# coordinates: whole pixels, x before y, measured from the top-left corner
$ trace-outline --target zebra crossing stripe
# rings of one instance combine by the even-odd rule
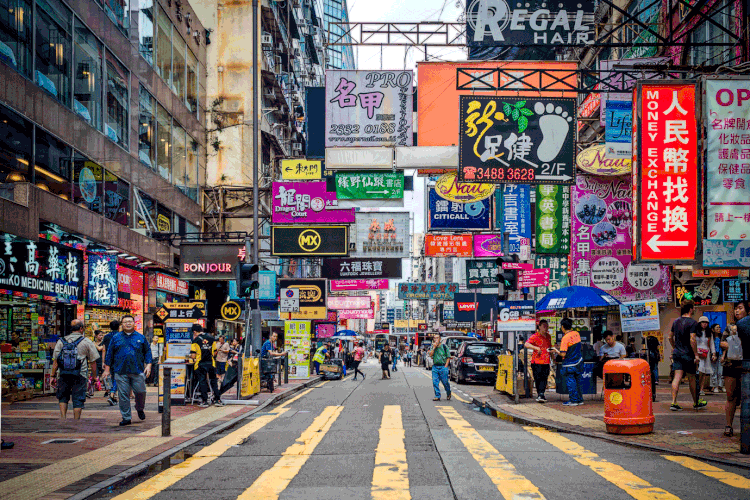
[[[405,432],[403,427],[401,407],[397,405],[385,405],[379,433],[379,442],[376,450],[375,463],[373,474],[371,493],[373,500],[411,500],[409,487],[408,470],[405,445]]]

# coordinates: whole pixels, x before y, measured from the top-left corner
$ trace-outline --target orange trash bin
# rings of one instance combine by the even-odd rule
[[[653,413],[651,383],[651,371],[647,361],[640,359],[609,360],[603,367],[604,387],[604,420],[607,432],[615,434],[644,434],[653,432],[653,427],[655,419]]]

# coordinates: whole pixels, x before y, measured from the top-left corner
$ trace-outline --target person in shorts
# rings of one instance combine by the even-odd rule
[[[217,343],[216,358],[216,371],[218,378],[220,384],[221,384],[226,373],[226,365],[230,352],[230,344],[226,340],[225,336],[221,334]]]
[[[695,311],[695,307],[693,301],[684,301],[681,307],[681,317],[673,322],[668,339],[673,349],[673,369],[675,374],[672,383],[672,403],[670,407],[671,411],[681,411],[682,407],[677,404],[678,388],[683,377],[687,375],[691,394],[694,403],[693,407],[696,411],[705,408],[708,403],[704,400],[699,399],[699,395],[696,378],[697,368],[700,360],[697,354],[697,339],[696,335],[699,328],[698,324],[692,317]]]
[[[90,340],[84,337],[84,322],[77,319],[71,322],[70,333],[56,343],[53,353],[52,378],[57,377],[57,391],[56,395],[58,399],[61,419],[66,419],[68,407],[71,399],[73,403],[74,419],[79,420],[85,404],[89,372],[96,379],[97,375],[97,366],[96,362],[100,357],[96,345]],[[77,352],[77,360],[74,370],[66,369],[63,359],[64,347],[73,344]]]

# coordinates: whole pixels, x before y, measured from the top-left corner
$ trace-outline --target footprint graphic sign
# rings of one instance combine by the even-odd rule
[[[576,104],[574,99],[556,98],[517,98],[497,96],[460,96],[459,165],[459,180],[466,182],[537,184],[573,184],[575,180],[575,116]]]

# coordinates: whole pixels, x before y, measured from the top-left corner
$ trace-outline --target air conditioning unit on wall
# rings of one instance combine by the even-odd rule
[[[261,35],[261,42],[263,46],[266,46],[271,47],[273,44],[273,38],[271,34],[265,33]]]

